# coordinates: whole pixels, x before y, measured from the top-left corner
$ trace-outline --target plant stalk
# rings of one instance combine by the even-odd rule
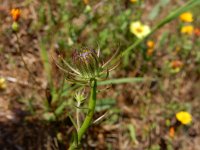
[[[25,61],[23,55],[22,51],[21,53],[19,38],[17,34],[18,33],[14,33],[15,37],[16,37],[17,49],[17,53],[19,54],[22,61],[26,70],[27,70],[32,80],[36,83],[36,81],[31,72],[29,68],[28,67],[28,66]]]
[[[81,104],[80,102],[77,102],[76,114],[77,122],[77,129],[79,132],[80,126],[80,114],[79,116],[80,111],[79,108]]]
[[[80,140],[81,142],[82,137],[90,125],[91,124],[95,109],[96,103],[96,96],[97,88],[96,90],[97,86],[97,82],[96,79],[94,79],[92,84],[90,96],[89,101],[88,109],[89,109],[86,117],[81,127],[78,132],[78,141],[80,144]]]
[[[78,136],[78,140],[77,138],[78,145],[77,146],[75,140],[76,141],[75,139],[69,149],[70,150],[74,150],[79,148],[76,147],[79,146],[82,138],[85,133],[91,124],[92,122],[93,116],[95,111],[96,101],[97,86],[97,82],[96,79],[93,79],[91,86],[90,96],[89,101],[88,107],[88,111],[85,119],[79,130],[77,131],[78,133],[77,132]]]

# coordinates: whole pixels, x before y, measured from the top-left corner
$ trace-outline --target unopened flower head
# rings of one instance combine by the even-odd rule
[[[180,68],[183,66],[183,62],[179,60],[175,60],[171,62],[171,66],[173,69]]]
[[[85,84],[95,79],[96,80],[102,80],[107,78],[109,74],[109,72],[116,68],[119,64],[119,62],[113,65],[112,66],[113,63],[111,62],[115,61],[115,58],[119,58],[118,55],[119,51],[116,51],[114,55],[106,62],[104,63],[100,56],[100,50],[96,51],[92,49],[91,49],[86,48],[79,51],[77,50],[75,50],[72,57],[72,61],[73,65],[72,65],[64,60],[65,59],[61,58],[63,62],[65,65],[65,67],[57,64],[58,67],[66,73],[66,80],[76,83],[80,83]]]
[[[147,48],[147,54],[146,52],[147,56],[152,56],[154,52],[154,49],[153,48],[149,48],[148,50]]]
[[[181,21],[186,22],[193,22],[193,14],[190,12],[184,12],[186,13],[182,13],[179,17]]]
[[[19,9],[12,9],[11,12],[10,12],[13,19],[13,21],[18,21],[21,15],[21,10]]]
[[[146,44],[148,49],[147,50],[147,54],[148,56],[152,56],[152,55],[154,51],[155,44],[154,41],[150,40],[148,40]]]
[[[144,25],[139,21],[135,21],[137,22],[132,22],[130,25],[130,32],[134,34],[135,35],[137,36],[135,37],[141,38],[139,39],[146,37],[150,32],[150,27],[146,25]]]
[[[146,44],[148,48],[154,48],[155,44],[154,41],[150,40],[148,40]]]
[[[191,123],[192,122],[192,118],[191,114],[185,111],[181,111],[177,113],[176,114],[176,119],[182,123],[182,124],[186,125]]]

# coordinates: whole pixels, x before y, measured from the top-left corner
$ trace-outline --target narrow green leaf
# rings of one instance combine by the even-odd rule
[[[76,129],[77,131],[77,126],[74,120],[71,116],[72,115],[68,115],[73,125]]]
[[[148,17],[151,21],[152,20],[156,18],[160,11],[160,7],[161,8],[159,4],[157,4],[152,10]]]
[[[52,71],[51,65],[49,61],[49,59],[47,51],[45,47],[45,44],[42,42],[41,41],[40,48],[41,46],[40,55],[44,66],[45,74],[47,77],[48,81],[52,88],[52,82],[51,69]]]
[[[100,111],[109,109],[116,104],[116,100],[112,98],[106,98],[104,99],[99,99],[96,103],[96,107],[95,109],[98,113]]]
[[[129,130],[130,136],[133,142],[136,142],[137,141],[136,136],[136,134],[134,126],[132,124],[128,124],[128,128]]]
[[[170,1],[171,0],[160,0],[160,2],[159,2],[162,7],[163,5],[163,7],[167,5]]]
[[[97,85],[102,85],[115,84],[130,83],[134,83],[141,82],[145,80],[143,77],[136,77],[134,78],[125,78],[113,79],[102,81],[98,81]]]
[[[65,101],[59,105],[55,111],[56,116],[58,116],[62,114],[67,105],[68,105],[66,101]]]

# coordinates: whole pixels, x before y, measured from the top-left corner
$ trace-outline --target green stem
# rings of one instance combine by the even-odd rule
[[[82,138],[82,137],[90,125],[91,124],[95,109],[96,104],[96,100],[97,82],[95,78],[93,81],[90,95],[88,109],[89,109],[86,117],[81,127],[78,132],[78,140],[79,144],[80,142]]]
[[[18,35],[19,34],[15,33],[16,38],[17,40],[16,39],[17,47],[17,52],[18,52],[23,63],[25,68],[28,72],[30,76],[34,83],[35,82],[36,84],[36,81],[34,77],[33,76],[33,75],[30,70],[27,64],[24,59],[23,54],[20,48],[20,44]]]
[[[79,108],[81,104],[80,102],[77,102],[76,114],[77,122],[77,130],[81,129],[80,128],[80,118],[79,114],[80,112]]]
[[[79,147],[80,145],[81,140],[83,136],[91,124],[93,117],[95,109],[96,104],[96,100],[97,86],[97,82],[95,78],[92,82],[91,86],[92,86],[91,88],[89,101],[88,108],[88,112],[84,121],[82,125],[78,131],[77,130],[78,134],[78,146],[76,140],[74,140],[72,144],[69,149],[69,150],[73,150],[78,149],[77,146]]]

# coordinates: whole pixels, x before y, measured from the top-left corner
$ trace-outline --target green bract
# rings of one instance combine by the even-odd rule
[[[66,61],[62,58],[61,59],[64,65],[62,65],[62,66],[57,63],[56,64],[61,70],[65,72],[66,76],[66,80],[67,80],[74,83],[84,84],[88,83],[93,80],[103,80],[107,78],[109,74],[109,72],[116,68],[119,64],[120,61],[117,61],[119,62],[113,64],[113,62],[116,62],[117,57],[118,59],[119,50],[117,50],[114,54],[108,61],[104,63],[100,56],[100,50],[96,51],[91,49],[87,49],[87,48],[79,51],[77,50],[74,51],[72,58],[72,62],[71,64]]]

